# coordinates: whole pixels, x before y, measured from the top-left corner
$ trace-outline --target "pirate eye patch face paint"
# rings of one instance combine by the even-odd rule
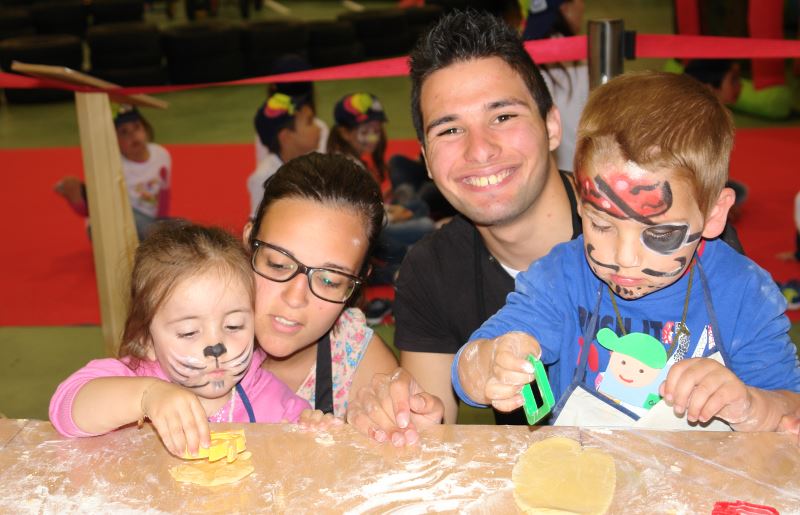
[[[581,202],[586,258],[594,273],[620,296],[629,299],[638,298],[668,286],[681,277],[689,265],[702,234],[703,218],[688,184],[668,171],[653,173],[631,162],[623,163],[610,163],[587,170],[579,170],[576,178]]]
[[[702,232],[690,233],[690,226],[686,223],[677,223],[675,224],[665,224],[652,226],[644,229],[641,234],[641,242],[647,248],[656,253],[664,255],[668,255],[673,253],[684,246],[699,240]]]

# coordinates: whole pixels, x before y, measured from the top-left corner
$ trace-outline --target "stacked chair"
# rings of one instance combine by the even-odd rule
[[[286,54],[300,55],[316,68],[403,55],[408,53],[419,35],[448,10],[469,5],[475,7],[491,0],[430,0],[426,6],[401,9],[377,9],[342,14],[335,20],[305,22],[291,19],[246,22],[242,25],[210,20],[191,22],[160,30],[155,25],[144,22],[144,0],[0,0],[0,67],[8,71],[12,60],[62,66],[83,70],[108,81],[126,86],[219,82],[269,74],[276,59]],[[69,99],[72,92],[55,90],[7,90],[5,98],[10,102],[32,102]]]

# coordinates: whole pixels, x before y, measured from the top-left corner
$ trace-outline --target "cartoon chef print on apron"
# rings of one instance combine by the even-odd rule
[[[704,305],[711,323],[693,343],[678,322],[670,325],[669,337],[675,339],[669,355],[663,343],[649,334],[634,332],[621,336],[608,328],[597,330],[600,304],[606,285],[602,282],[597,292],[597,302],[584,332],[584,342],[594,342],[611,352],[606,369],[598,374],[593,384],[586,384],[589,345],[584,345],[572,382],[554,407],[555,425],[618,427],[631,427],[664,430],[697,430],[730,431],[730,425],[714,417],[707,424],[689,423],[685,413],[679,418],[658,394],[659,386],[665,379],[672,365],[685,358],[706,357],[725,365],[722,342],[705,275],[698,259],[694,262],[703,290]]]

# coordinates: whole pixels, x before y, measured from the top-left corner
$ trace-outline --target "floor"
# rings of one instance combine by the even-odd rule
[[[5,358],[0,364],[0,413],[13,418],[46,418],[49,398],[59,382],[90,359],[104,356],[100,329],[95,326],[75,327],[0,327],[0,350]],[[158,96],[171,104],[167,111],[148,110],[146,114],[156,129],[156,139],[161,143],[240,143],[253,141],[252,114],[265,95],[263,86],[219,87],[163,94]],[[75,146],[79,145],[74,103],[64,103],[28,106],[0,104],[0,148]],[[414,138],[408,109],[409,83],[406,77],[355,81],[327,81],[316,84],[320,117],[331,123],[331,105],[344,94],[357,90],[371,91],[382,100],[390,121],[387,127],[390,138]],[[626,27],[642,33],[671,33],[673,28],[671,0],[595,0],[587,2],[586,19],[624,18]],[[336,1],[284,1],[292,11],[291,16],[306,19],[328,19],[346,11],[343,3]],[[800,125],[800,117],[779,123],[736,115],[738,127]],[[183,22],[182,7],[178,5],[176,21],[167,20],[163,4],[156,3],[147,18],[161,25]],[[221,0],[220,17],[235,20],[239,18],[237,1]],[[627,63],[626,70],[659,69],[664,63],[658,60],[640,60]],[[282,16],[266,8],[254,13],[254,18],[277,18]],[[396,2],[363,1],[367,8],[388,7]],[[393,327],[379,327],[379,333],[388,340],[392,339]],[[13,213],[0,212],[2,223],[13,223]],[[461,421],[487,421],[471,414]],[[795,326],[794,341],[800,341],[800,329]],[[14,301],[3,297],[2,303]]]

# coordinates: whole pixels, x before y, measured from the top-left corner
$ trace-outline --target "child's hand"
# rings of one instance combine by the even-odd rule
[[[793,415],[784,415],[781,419],[778,427],[778,431],[787,433],[800,435],[800,413]]]
[[[208,447],[210,443],[210,431],[205,411],[196,395],[175,384],[155,379],[143,392],[141,402],[143,411],[151,421],[169,452],[176,456],[181,456],[187,451],[193,455],[197,454],[199,447]]]
[[[331,427],[344,425],[344,421],[330,413],[324,413],[320,410],[303,409],[298,422],[302,427],[314,430],[325,430]]]
[[[475,347],[468,347],[461,355],[459,365],[459,379],[470,397],[476,390],[480,395],[472,399],[484,404],[489,403],[499,411],[509,412],[523,405],[523,398],[520,392],[523,386],[534,381],[533,367],[527,359],[528,354],[532,354],[537,358],[541,356],[541,347],[533,337],[521,332],[512,332],[500,336],[490,341],[484,340],[470,343]]]
[[[715,360],[707,358],[693,358],[680,361],[671,368],[666,379],[659,388],[660,395],[673,406],[674,412],[679,416],[686,412],[688,421],[705,423],[715,416],[731,424],[739,424],[747,421],[751,411],[752,399],[748,387],[730,370]]]

